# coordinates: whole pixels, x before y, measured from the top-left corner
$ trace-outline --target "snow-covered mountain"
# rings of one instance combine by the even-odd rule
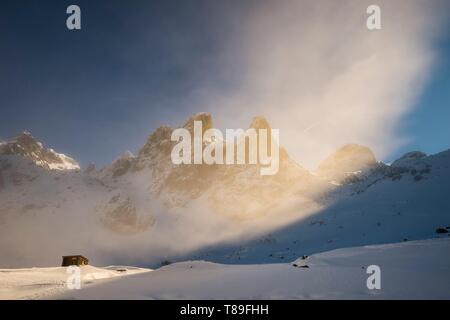
[[[257,165],[173,165],[169,155],[175,143],[170,139],[173,128],[162,126],[153,132],[136,155],[126,152],[105,168],[97,169],[92,164],[82,171],[74,160],[44,147],[27,132],[13,141],[0,143],[0,242],[1,266],[6,267],[56,264],[61,255],[79,251],[98,263],[136,263],[142,265],[155,265],[162,261],[195,257],[215,261],[236,263],[263,262],[278,262],[314,252],[348,246],[445,236],[446,227],[450,226],[450,201],[447,194],[450,184],[450,150],[431,156],[416,152],[406,155],[389,166],[378,161],[368,147],[356,145],[344,146],[324,160],[315,172],[310,172],[291,159],[284,148],[280,147],[280,168],[275,176],[261,176]],[[194,120],[202,121],[204,130],[213,127],[211,115],[200,113],[189,118],[182,126],[192,132]],[[249,126],[253,128],[270,128],[268,120],[257,116]],[[435,233],[439,227],[442,233]]]
[[[362,146],[353,144],[349,144],[340,148],[326,158],[319,166],[317,171],[320,176],[322,176],[331,181],[335,181],[339,183],[352,182],[351,178],[354,178],[356,174],[363,171],[367,171],[377,166],[377,162],[375,156],[369,148]],[[351,181],[344,181],[349,179]]]
[[[196,258],[229,263],[254,263],[261,261],[283,262],[299,256],[348,246],[396,242],[450,236],[450,201],[448,194],[450,183],[450,149],[435,155],[419,157],[413,161],[408,153],[390,166],[380,163],[374,164],[365,171],[354,172],[352,178],[347,177],[346,184],[340,185],[317,200],[322,204],[322,209],[287,226],[261,236],[233,243],[227,246],[222,245],[217,248],[210,248],[199,253]]]
[[[38,166],[51,170],[76,170],[80,169],[79,164],[73,159],[61,153],[57,153],[52,149],[45,149],[42,143],[38,142],[29,132],[25,131],[24,132],[11,141],[3,142],[0,141],[0,156],[9,155],[16,155],[21,156],[31,161]]]

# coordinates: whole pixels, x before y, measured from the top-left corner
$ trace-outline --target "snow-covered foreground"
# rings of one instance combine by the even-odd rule
[[[119,278],[106,282],[88,286],[84,289],[61,292],[50,297],[58,299],[225,299],[375,299],[383,298],[390,299],[450,299],[450,239],[439,239],[340,249],[313,255],[307,258],[284,264],[232,265],[217,264],[203,261],[191,261],[178,263],[163,267],[154,271]],[[378,265],[381,269],[381,290],[369,290],[366,285],[368,276],[365,269],[370,265]],[[300,267],[306,264],[309,268]]]
[[[66,272],[69,270],[65,267],[54,267],[52,268],[37,268],[15,269],[0,269],[0,299],[42,299],[52,295],[64,292],[67,288],[67,282],[68,278],[71,274]],[[116,277],[121,277],[134,274],[151,271],[150,269],[146,269],[130,267],[118,267],[114,266],[103,268],[99,268],[91,266],[80,267],[81,275],[80,273],[81,286],[87,288],[94,284],[102,283]]]

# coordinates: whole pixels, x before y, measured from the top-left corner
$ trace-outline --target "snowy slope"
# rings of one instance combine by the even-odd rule
[[[210,248],[197,253],[196,258],[226,263],[240,263],[277,262],[290,261],[297,256],[350,246],[394,242],[442,237],[448,237],[449,233],[436,234],[436,229],[443,228],[450,232],[450,199],[447,194],[450,187],[450,150],[438,154],[410,161],[405,165],[376,167],[357,182],[339,187],[323,196],[323,209],[286,226],[250,239]]]
[[[52,268],[7,269],[0,269],[0,299],[41,299],[68,290],[67,285],[67,280],[71,273],[67,273],[67,267],[54,267]],[[149,269],[145,269],[130,267],[109,267],[101,268],[90,266],[82,266],[80,275],[81,284],[81,288],[104,282],[111,278],[127,276],[134,274],[152,271]]]
[[[144,299],[423,299],[450,299],[450,255],[450,239],[440,239],[375,246],[360,247],[336,250],[313,255],[304,260],[300,259],[296,265],[308,265],[309,268],[296,267],[292,264],[224,265],[201,261],[191,261],[178,263],[161,268],[149,273],[144,273],[91,286],[81,290],[69,291],[51,296],[52,299]],[[367,277],[366,268],[370,265],[378,265],[381,270],[381,290],[369,290],[366,285]]]

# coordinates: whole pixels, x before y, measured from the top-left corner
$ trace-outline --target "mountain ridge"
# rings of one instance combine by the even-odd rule
[[[327,159],[328,167],[335,176],[311,172],[295,162],[286,152],[280,159],[280,170],[275,176],[260,176],[257,165],[174,165],[169,158],[173,143],[170,139],[173,128],[162,126],[151,133],[136,156],[126,151],[108,166],[98,169],[91,165],[83,170],[53,170],[25,154],[0,153],[0,252],[8,264],[21,266],[53,260],[56,252],[78,251],[105,263],[121,263],[113,258],[119,256],[131,263],[143,265],[153,264],[164,259],[173,259],[195,253],[206,259],[225,262],[273,262],[289,256],[282,252],[296,240],[303,245],[296,251],[299,255],[344,246],[416,238],[433,237],[435,228],[450,225],[446,212],[450,205],[442,190],[446,185],[450,186],[450,150],[434,155],[411,154],[390,165],[377,161],[370,149],[355,145],[343,146],[344,157],[331,155]],[[205,122],[207,128],[213,125],[210,114],[202,113],[193,116],[184,123],[188,128],[194,118]],[[347,160],[355,158],[353,153],[363,155],[361,162],[365,168],[347,167]],[[26,230],[28,240],[21,246],[10,245],[19,236],[18,230]],[[427,220],[420,211],[427,203],[437,203]],[[256,117],[250,126],[267,128],[269,124],[263,117]],[[362,226],[364,216],[359,210],[372,213],[368,219],[370,227]],[[45,253],[31,250],[37,245],[49,248]],[[386,220],[390,225],[386,234],[380,233]],[[399,206],[412,215],[397,215]],[[408,225],[412,227],[411,236],[407,233]],[[41,143],[36,143],[39,150],[44,150]],[[271,245],[275,237],[279,246]]]
[[[79,164],[73,159],[61,153],[57,153],[52,148],[45,149],[42,143],[36,140],[29,131],[24,131],[13,140],[0,142],[0,155],[18,155],[30,160],[37,165],[50,170],[79,170],[80,168]]]

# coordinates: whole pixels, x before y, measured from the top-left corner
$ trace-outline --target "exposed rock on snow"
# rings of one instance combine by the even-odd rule
[[[123,175],[127,173],[132,166],[134,162],[135,157],[134,156],[131,152],[128,151],[123,154],[117,159],[115,160],[111,166],[112,176],[114,177],[118,177]]]
[[[391,166],[394,167],[401,167],[408,166],[415,162],[417,160],[423,159],[427,156],[425,153],[418,151],[413,151],[407,153],[398,159],[393,162]]]
[[[207,130],[212,128],[213,126],[212,118],[210,114],[205,112],[201,112],[192,116],[188,119],[187,120],[183,126],[183,128],[187,129],[191,134],[192,138],[194,135],[194,122],[197,121],[201,121],[202,123],[202,130],[203,130],[202,134]]]
[[[30,160],[37,165],[50,170],[76,170],[80,169],[79,164],[73,159],[63,154],[57,153],[52,149],[45,149],[42,144],[35,139],[29,132],[25,131],[13,140],[11,141],[0,144],[0,155],[17,155],[22,156]]]

